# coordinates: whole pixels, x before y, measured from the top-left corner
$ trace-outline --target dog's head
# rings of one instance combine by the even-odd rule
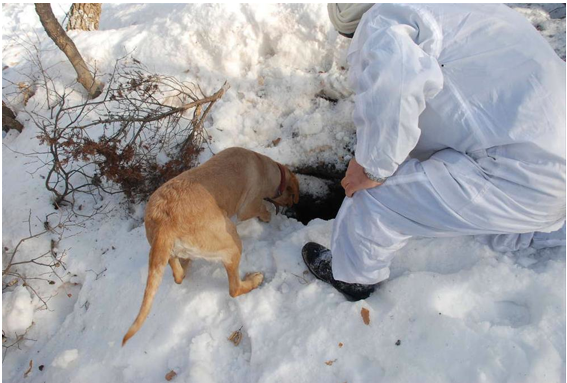
[[[284,166],[285,169],[286,183],[285,187],[281,195],[276,198],[271,199],[276,205],[290,207],[294,204],[297,204],[299,200],[299,183],[297,178],[288,168]]]

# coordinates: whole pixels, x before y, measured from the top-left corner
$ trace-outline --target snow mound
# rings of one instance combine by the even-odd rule
[[[20,286],[15,288],[12,292],[7,292],[2,294],[2,330],[5,335],[10,338],[16,338],[16,335],[23,335],[32,324],[34,315],[34,307],[31,295],[24,286]]]

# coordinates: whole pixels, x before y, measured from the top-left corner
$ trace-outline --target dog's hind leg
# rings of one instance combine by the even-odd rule
[[[230,261],[224,262],[224,265],[228,276],[229,286],[229,293],[233,298],[247,293],[259,286],[263,280],[263,275],[259,272],[247,274],[243,280],[240,279],[239,272],[240,252],[235,252],[230,256]]]
[[[260,273],[251,273],[245,276],[244,280],[240,280],[239,267],[241,255],[242,245],[241,241],[232,222],[229,221],[231,226],[229,226],[229,232],[232,242],[227,250],[227,258],[222,262],[225,268],[227,273],[229,285],[229,293],[233,298],[247,293],[259,286],[263,280],[263,275]]]

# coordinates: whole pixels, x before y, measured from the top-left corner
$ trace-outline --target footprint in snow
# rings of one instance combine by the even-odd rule
[[[477,323],[488,322],[493,326],[505,326],[515,328],[525,326],[531,323],[531,319],[530,312],[527,306],[521,303],[510,300],[491,301],[465,292],[448,291],[439,295],[435,307],[442,315],[467,321],[473,321]]]

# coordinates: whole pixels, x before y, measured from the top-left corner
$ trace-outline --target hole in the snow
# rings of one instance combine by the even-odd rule
[[[306,225],[310,221],[317,218],[327,220],[335,218],[345,196],[344,191],[340,184],[340,179],[330,178],[322,178],[296,173],[300,184],[300,194],[299,203],[288,209],[284,212],[288,216],[296,219]]]

